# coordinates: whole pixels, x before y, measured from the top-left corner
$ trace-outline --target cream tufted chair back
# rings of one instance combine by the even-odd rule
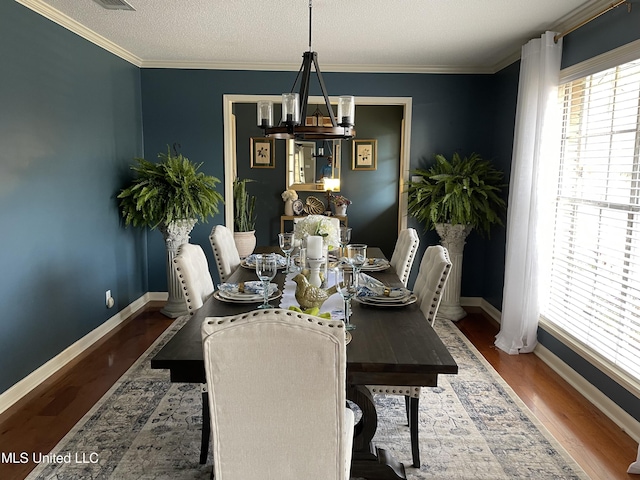
[[[233,232],[225,226],[221,225],[215,225],[212,230],[209,238],[213,251],[219,276],[221,282],[226,282],[231,274],[235,272],[240,265],[241,261],[237,250],[233,236]]]
[[[452,264],[449,258],[448,252],[445,247],[438,245],[427,247],[422,259],[419,272],[414,287],[414,291],[417,295],[420,302],[420,307],[423,313],[432,326],[434,325],[437,313]]]
[[[345,332],[343,323],[281,309],[253,310],[236,316],[206,318],[202,326],[203,350],[210,411],[215,479],[270,480],[297,480],[304,479],[349,480],[354,424],[354,413],[346,407],[346,361]]]
[[[443,292],[451,267],[447,250],[441,245],[427,247],[421,261],[418,275],[414,287],[414,291],[417,295],[421,310],[429,323],[433,327]],[[418,411],[421,388],[414,386],[367,386],[372,393],[384,394],[401,395],[405,398],[411,443],[413,462],[413,467],[420,467],[420,459],[418,433]]]
[[[411,271],[411,270],[419,244],[419,237],[415,229],[411,228],[407,228],[402,230],[399,235],[390,261],[391,266],[393,266],[398,276],[404,285],[406,287]]]
[[[214,292],[214,287],[209,270],[207,260],[203,250],[199,245],[185,243],[179,247],[173,260],[173,267],[180,282],[184,298],[190,315],[193,315]]]

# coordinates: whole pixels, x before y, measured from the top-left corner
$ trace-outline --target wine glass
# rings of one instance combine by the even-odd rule
[[[356,286],[358,283],[358,277],[361,269],[367,260],[367,244],[348,244],[347,247],[347,259],[349,263],[352,267],[354,272]]]
[[[256,273],[258,277],[262,282],[263,286],[263,304],[257,308],[264,309],[273,308],[268,302],[270,282],[275,276],[277,272],[276,258],[274,254],[260,254],[256,256]]]
[[[294,271],[290,264],[290,257],[291,253],[295,247],[295,238],[293,233],[280,233],[278,235],[279,245],[286,257],[286,266],[285,273],[290,273]]]
[[[348,227],[340,227],[339,236],[340,236],[339,240],[341,249],[340,256],[345,256],[346,251],[346,247],[349,243],[351,238],[351,233],[352,229]]]
[[[337,289],[343,300],[344,321],[346,331],[355,329],[355,325],[350,323],[351,309],[350,303],[352,298],[357,294],[357,275],[354,269],[346,269],[344,267],[338,267],[334,268],[336,285]]]

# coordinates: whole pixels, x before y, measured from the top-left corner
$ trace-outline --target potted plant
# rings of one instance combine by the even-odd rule
[[[352,201],[345,197],[341,195],[331,195],[330,201],[334,206],[334,213],[337,215],[344,216],[346,215],[347,207],[348,205],[352,204]]]
[[[504,185],[502,172],[496,169],[490,161],[484,160],[476,152],[463,159],[458,153],[454,153],[450,162],[441,153],[435,156],[436,163],[430,169],[418,169],[412,172],[412,181],[408,183],[408,213],[424,224],[426,229],[436,229],[441,239],[441,243],[448,249],[453,266],[442,300],[439,312],[443,317],[458,320],[466,315],[459,303],[463,252],[466,237],[474,227],[481,235],[488,234],[493,225],[503,225],[502,218],[506,205],[500,194]]]
[[[173,318],[186,313],[181,291],[175,285],[171,263],[178,247],[189,240],[189,234],[197,221],[204,221],[218,212],[218,203],[224,199],[215,187],[221,180],[198,171],[202,164],[196,164],[175,151],[173,155],[168,147],[166,154],[160,153],[157,157],[161,160],[156,163],[140,158],[135,158],[136,164],[130,168],[137,174],[129,185],[121,191],[117,197],[120,201],[120,207],[126,226],[130,225],[143,227],[158,228],[163,234],[167,248],[167,268],[169,300],[162,313]]]
[[[244,258],[251,254],[256,246],[255,227],[255,207],[256,197],[248,194],[246,184],[255,180],[249,179],[242,179],[236,178],[233,183],[234,211],[234,240],[240,257]]]

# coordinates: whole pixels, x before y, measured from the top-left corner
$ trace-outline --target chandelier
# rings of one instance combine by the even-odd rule
[[[257,107],[257,114],[258,126],[264,130],[265,136],[275,138],[320,140],[331,139],[349,139],[354,137],[355,98],[351,96],[339,96],[337,107],[337,118],[333,112],[318,63],[316,52],[312,51],[311,43],[312,21],[312,0],[309,0],[309,51],[303,53],[303,60],[302,65],[296,77],[290,93],[282,93],[282,115],[280,123],[276,126],[273,125],[273,101],[259,101]],[[312,66],[315,70],[331,123],[330,126],[318,121],[318,116],[315,116],[316,121],[307,122],[308,101]],[[294,93],[295,88],[299,82],[299,93]]]

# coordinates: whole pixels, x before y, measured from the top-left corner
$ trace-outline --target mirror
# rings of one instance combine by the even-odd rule
[[[341,140],[323,141],[302,141],[288,138],[286,148],[287,167],[286,174],[286,188],[301,191],[324,191],[324,177],[340,179]],[[335,191],[339,191],[338,187]]]

